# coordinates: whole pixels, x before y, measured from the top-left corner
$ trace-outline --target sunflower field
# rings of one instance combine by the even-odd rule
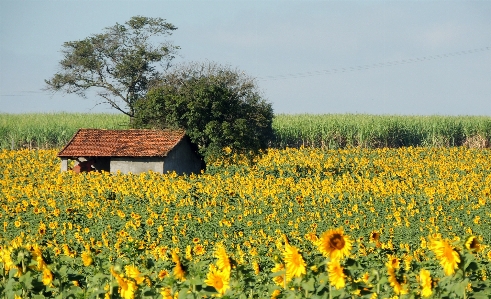
[[[459,147],[427,148],[404,147],[396,149],[383,148],[377,149],[355,148],[332,150],[307,148],[291,149],[271,149],[251,161],[230,155],[211,165],[200,175],[182,176],[152,173],[128,174],[60,172],[60,161],[55,150],[0,150],[0,298],[7,298],[377,298],[491,298],[491,150]]]

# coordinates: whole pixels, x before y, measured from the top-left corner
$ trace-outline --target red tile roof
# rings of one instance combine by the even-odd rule
[[[79,129],[66,146],[58,153],[58,157],[121,157],[147,157],[166,156],[171,149],[180,141],[184,138],[186,132],[182,131],[158,130],[145,130],[141,129],[129,130],[115,130],[93,129]]]

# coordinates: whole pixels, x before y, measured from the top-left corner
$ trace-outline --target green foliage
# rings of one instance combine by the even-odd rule
[[[75,113],[46,113],[4,114],[0,113],[0,149],[39,148],[47,149],[52,148],[61,148],[70,140],[78,129],[84,128],[123,129],[127,129],[129,125],[129,120],[127,116],[118,114],[101,113],[97,114]]]
[[[195,64],[180,65],[165,77],[162,82],[150,91],[144,101],[140,101],[136,106],[135,123],[136,127],[167,128],[178,128],[185,129],[190,138],[199,148],[200,153],[207,159],[220,155],[223,148],[228,147],[234,152],[241,153],[257,152],[258,150],[267,148],[273,136],[272,124],[273,118],[273,107],[263,99],[258,91],[254,80],[236,70],[215,64]]]
[[[305,146],[310,147],[334,149],[338,148],[355,147],[373,148],[380,147],[418,146],[432,147],[465,145],[472,148],[489,147],[491,143],[491,117],[487,116],[403,116],[352,114],[326,114],[322,115],[306,114],[282,114],[274,116],[272,124],[274,135],[274,140],[270,146],[277,148]],[[79,128],[124,129],[129,128],[129,119],[127,115],[104,113],[45,113],[11,114],[0,113],[0,149],[39,148],[59,148],[64,146]],[[149,115],[148,119],[155,118],[159,114],[158,110],[148,109],[145,113]]]
[[[291,115],[284,114],[276,116],[273,125],[276,137],[273,147],[297,147],[301,146],[327,148],[332,149],[351,147],[378,148],[383,147],[421,146],[437,147],[464,146],[478,148],[489,147],[491,140],[491,117],[487,116],[415,116],[393,115],[343,114],[297,114]]]
[[[119,24],[105,28],[104,33],[93,35],[82,40],[65,42],[62,51],[64,57],[60,62],[61,72],[56,73],[51,79],[45,81],[47,85],[46,89],[54,92],[61,91],[68,93],[74,93],[84,97],[88,89],[96,89],[103,102],[131,117],[134,115],[134,104],[146,94],[150,82],[161,75],[160,69],[167,69],[178,47],[167,42],[153,43],[153,37],[170,35],[176,27],[160,18],[150,18],[137,16],[132,18],[123,25]]]

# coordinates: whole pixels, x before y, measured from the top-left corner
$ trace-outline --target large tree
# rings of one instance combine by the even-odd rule
[[[212,62],[180,64],[169,71],[160,82],[150,90],[144,100],[140,101],[136,106],[135,125],[139,127],[156,128],[178,128],[186,130],[191,139],[198,147],[200,152],[207,160],[220,154],[222,150],[227,147],[238,153],[256,152],[261,149],[267,148],[273,136],[272,121],[274,115],[272,105],[263,98],[254,79],[239,70]]]
[[[86,98],[87,89],[94,89],[101,98],[103,102],[127,115],[132,119],[135,113],[134,109],[136,102],[146,95],[149,84],[154,80],[161,77],[162,73],[170,67],[170,63],[179,47],[167,41],[161,41],[159,37],[171,35],[177,28],[161,18],[150,18],[136,15],[124,24],[118,24],[104,29],[103,33],[91,35],[83,40],[64,42],[62,52],[64,57],[60,62],[61,70],[50,79],[45,81],[47,85],[46,90],[57,92],[74,93]]]

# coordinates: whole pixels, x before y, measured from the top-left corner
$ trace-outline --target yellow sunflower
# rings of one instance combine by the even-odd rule
[[[159,270],[158,277],[158,278],[162,280],[163,279],[169,275],[168,271],[164,269],[160,271]]]
[[[46,266],[46,264],[42,256],[42,252],[38,245],[36,244],[35,244],[30,247],[30,250],[33,256],[37,263],[37,270],[40,271]]]
[[[273,276],[273,281],[278,285],[283,287],[285,283],[285,274],[281,275],[278,275],[274,277]],[[283,264],[275,264],[275,267],[270,271],[273,273],[275,273],[286,270]]]
[[[407,291],[402,284],[398,281],[396,276],[395,269],[393,268],[388,268],[388,280],[390,284],[393,288],[395,293],[398,295],[407,294]]]
[[[319,250],[325,257],[333,259],[340,259],[344,257],[349,255],[352,247],[352,242],[349,237],[344,235],[342,228],[338,229],[332,229],[325,232],[323,234],[319,240],[316,244]]]
[[[230,272],[231,268],[230,260],[224,247],[222,244],[219,244],[214,254],[214,257],[218,259],[216,263],[219,269],[222,271],[226,270],[226,271]]]
[[[397,279],[396,274],[396,270],[400,267],[400,263],[398,258],[392,255],[388,255],[388,261],[386,264],[387,269],[388,273],[388,279],[390,284],[393,288],[395,293],[399,295],[407,294],[407,289],[406,291],[405,285],[401,284]]]
[[[52,284],[53,279],[53,275],[51,271],[46,267],[44,267],[43,270],[43,275],[42,280],[43,284],[47,286],[51,286]]]
[[[136,282],[137,284],[141,284],[145,279],[145,278],[140,272],[137,267],[136,267],[132,265],[129,265],[125,266],[125,272],[127,277],[133,278]]]
[[[84,265],[85,266],[87,267],[91,265],[93,262],[92,256],[90,252],[84,251],[81,254],[82,261]]]
[[[163,299],[173,299],[172,293],[170,288],[162,288],[160,294],[162,295]]]
[[[119,288],[119,294],[120,292],[122,298],[127,299],[134,299],[134,293],[136,292],[137,288],[136,284],[132,279],[128,279],[121,276],[121,275],[114,271],[115,270],[111,267],[110,271],[112,275],[116,278]]]
[[[460,262],[460,257],[448,240],[443,240],[439,237],[433,238],[430,237],[430,243],[429,247],[435,254],[440,263],[444,269],[445,275],[449,276],[455,273],[455,269],[457,269]]]
[[[369,238],[370,242],[375,243],[378,241],[379,241],[380,237],[380,233],[376,231],[374,231],[370,233],[370,237]]]
[[[429,297],[432,293],[431,287],[432,283],[432,281],[429,270],[423,269],[422,269],[420,273],[420,284],[422,288],[421,295],[424,297]]]
[[[172,254],[172,261],[176,264],[173,270],[174,275],[180,280],[183,281],[185,280],[185,271],[183,268],[179,259],[179,257],[175,251],[173,251]]]
[[[465,245],[465,247],[469,250],[477,252],[481,250],[481,246],[476,236],[471,236],[466,240]]]
[[[293,246],[286,244],[285,249],[283,253],[286,266],[286,274],[288,278],[299,277],[306,273],[306,264],[301,255],[298,251],[298,249]]]
[[[190,245],[187,245],[185,253],[185,258],[190,261],[193,259],[192,254],[192,249]]]
[[[398,269],[400,265],[399,259],[394,255],[387,255],[388,259],[388,263],[387,261],[386,266],[389,268],[395,269]]]
[[[252,268],[254,269],[254,272],[257,276],[260,272],[260,266],[258,262],[256,261],[255,260],[252,264]]]
[[[271,297],[271,299],[275,299],[279,296],[281,295],[281,290],[277,289],[276,289],[272,292]]]
[[[331,285],[335,286],[336,289],[341,289],[345,287],[345,281],[346,275],[345,275],[342,267],[340,264],[338,259],[334,259],[329,262],[328,263],[328,274]]]
[[[132,280],[124,278],[123,277],[124,283],[121,285],[119,290],[122,298],[127,299],[134,299],[135,297],[135,293],[137,289],[136,283]]]
[[[215,265],[211,264],[210,267],[205,283],[210,286],[214,287],[219,294],[222,295],[229,289],[230,272],[226,270],[224,271],[219,270]]]

